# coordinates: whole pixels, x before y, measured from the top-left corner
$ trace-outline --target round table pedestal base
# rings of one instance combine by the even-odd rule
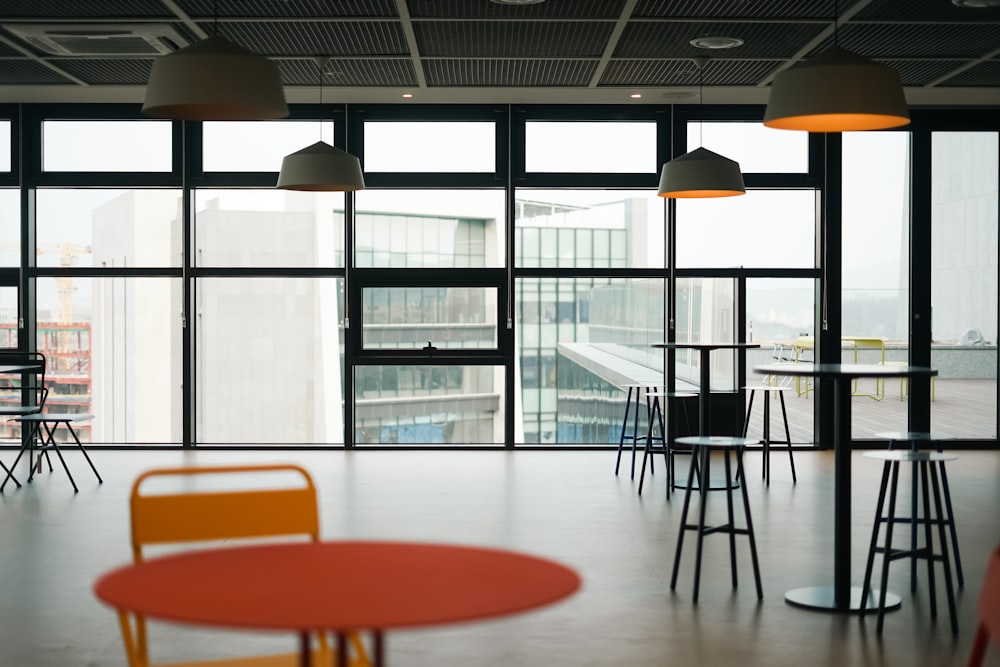
[[[836,608],[834,590],[832,586],[815,586],[795,589],[786,592],[785,597],[786,602],[799,607],[823,611],[842,611],[846,613],[857,613],[861,610],[862,594],[862,587],[858,586],[850,588],[850,594],[849,609],[841,610]],[[880,593],[876,590],[870,590],[864,613],[877,612]],[[890,592],[886,593],[886,610],[895,610],[901,606],[901,597]]]

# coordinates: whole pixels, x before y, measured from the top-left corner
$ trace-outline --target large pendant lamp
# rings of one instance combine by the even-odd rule
[[[260,120],[282,118],[289,114],[279,71],[272,61],[218,36],[218,14],[216,10],[214,34],[206,39],[159,58],[153,62],[142,111],[150,116],[180,120],[208,121],[215,120]]]
[[[763,124],[767,127],[815,132],[836,132],[887,129],[908,124],[910,120],[901,80],[896,70],[846,50],[837,45],[838,10],[834,3],[834,45],[823,53],[803,61],[777,74],[772,84]]]
[[[667,198],[712,198],[745,195],[745,186],[740,168],[737,162],[703,147],[699,147],[664,164],[662,168],[658,191],[659,196]],[[694,61],[699,70],[699,97],[703,99],[703,72],[706,59],[699,58]]]
[[[320,124],[320,141],[284,157],[276,186],[280,189],[307,191],[353,191],[364,189],[365,185],[359,159],[355,156],[327,143],[322,140],[322,124]],[[319,67],[320,85],[320,104],[322,104],[322,92],[324,71],[328,58],[321,58],[316,60]]]

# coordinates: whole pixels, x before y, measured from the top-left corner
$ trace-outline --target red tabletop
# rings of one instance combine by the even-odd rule
[[[574,570],[553,561],[511,551],[455,545],[395,542],[338,541],[334,542],[273,544],[192,551],[123,566],[104,575],[95,583],[95,595],[107,604],[162,620],[232,628],[284,630],[377,630],[459,622],[517,613],[552,603],[577,591],[581,580]]]

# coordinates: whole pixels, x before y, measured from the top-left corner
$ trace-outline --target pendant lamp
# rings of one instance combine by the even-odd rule
[[[663,164],[658,191],[659,196],[667,198],[710,198],[745,195],[745,186],[740,168],[738,163],[703,147],[700,147]],[[703,99],[703,72],[706,59],[700,58],[694,60],[699,69],[699,97]]]
[[[886,129],[908,124],[910,120],[901,80],[896,70],[844,49],[837,44],[837,26],[840,14],[834,1],[834,45],[823,53],[803,61],[777,74],[772,84],[763,124],[767,127],[815,132],[837,132]]]
[[[276,186],[280,189],[307,191],[353,191],[364,189],[365,185],[359,159],[355,156],[327,143],[322,140],[322,124],[320,124],[320,141],[284,157]],[[320,88],[320,103],[322,106],[322,96],[324,69],[328,59],[322,58],[316,60],[319,68]],[[345,123],[347,113],[345,104]]]
[[[163,118],[200,121],[219,120],[260,120],[282,118],[289,114],[279,73],[274,63],[215,34],[202,41],[156,59],[153,63],[142,110],[147,115]]]

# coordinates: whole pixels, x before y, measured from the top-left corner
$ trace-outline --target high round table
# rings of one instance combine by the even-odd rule
[[[694,349],[699,351],[700,355],[699,420],[699,435],[706,436],[711,435],[710,378],[710,356],[712,351],[718,349],[745,349],[760,348],[760,343],[735,342],[723,343],[701,342],[661,342],[652,344],[653,348],[674,349]]]
[[[851,402],[852,382],[859,378],[883,378],[887,377],[928,378],[937,375],[937,371],[926,367],[904,366],[885,366],[877,364],[844,364],[773,363],[754,366],[753,371],[766,375],[811,377],[831,380],[834,389],[833,396],[834,415],[833,442],[835,467],[834,506],[834,581],[832,586],[813,586],[798,588],[786,592],[785,598],[790,604],[816,610],[852,613],[862,610],[862,587],[851,586],[851,450],[852,441]],[[885,608],[894,608],[901,604],[900,597],[887,593]],[[868,608],[878,607],[878,599],[866,603]]]
[[[301,665],[310,665],[309,634],[321,631],[372,631],[374,638],[373,662],[384,665],[382,634],[383,630],[463,622],[517,613],[553,603],[574,593],[581,584],[577,572],[552,560],[505,550],[443,544],[397,542],[333,541],[329,542],[268,544],[191,551],[126,565],[101,576],[93,587],[97,597],[111,606],[161,620],[197,625],[253,630],[294,631],[301,636]],[[346,651],[339,650],[338,659],[346,658]]]

